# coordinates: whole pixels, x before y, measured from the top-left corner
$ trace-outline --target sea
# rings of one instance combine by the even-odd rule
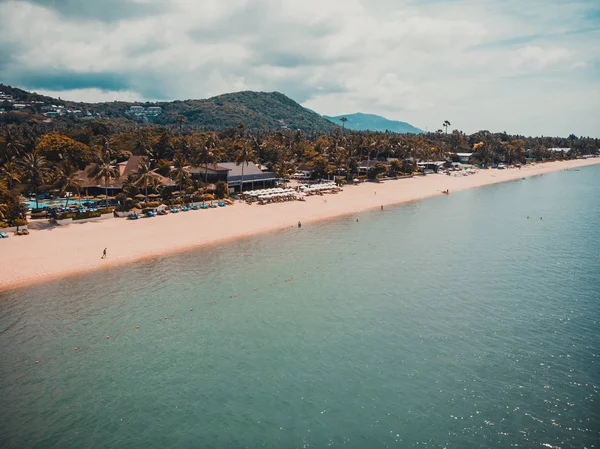
[[[598,448],[600,442],[600,165],[485,187],[332,220],[144,262],[0,293],[0,448],[14,448]]]

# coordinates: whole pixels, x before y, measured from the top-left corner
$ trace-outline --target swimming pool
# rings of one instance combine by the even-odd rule
[[[64,207],[66,200],[65,198],[59,198],[54,200],[38,199],[38,208],[51,207]],[[27,209],[36,209],[36,200],[29,200],[21,202],[23,203]],[[77,205],[92,201],[94,200],[81,200],[70,198],[68,205]]]

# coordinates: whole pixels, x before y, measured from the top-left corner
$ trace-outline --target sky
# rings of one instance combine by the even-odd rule
[[[454,128],[470,133],[483,129],[527,135],[600,136],[600,2],[596,0],[181,0],[0,0],[0,82],[64,99],[89,102],[194,99],[243,90],[279,91],[322,115],[338,115],[359,112],[377,114],[435,132],[448,119]]]

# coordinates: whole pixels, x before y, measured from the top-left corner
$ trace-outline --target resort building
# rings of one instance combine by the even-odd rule
[[[234,162],[226,162],[206,166],[190,167],[187,169],[194,180],[200,180],[204,182],[215,183],[221,181],[228,183],[230,193],[239,192],[242,181],[242,164],[239,165]],[[258,165],[248,161],[243,167],[243,189],[267,188],[275,185],[276,177],[274,173],[261,170]]]
[[[366,175],[369,171],[372,168],[381,163],[383,163],[377,160],[364,160],[359,162],[358,167],[358,171],[359,175]],[[384,165],[388,165],[385,163],[384,161]]]
[[[456,153],[456,155],[460,158],[460,162],[464,163],[468,163],[470,159],[473,154],[472,152],[470,153],[464,153],[460,152],[462,153]]]
[[[222,166],[218,164],[210,164],[196,167],[189,167],[186,169],[191,176],[193,180],[211,183],[216,183],[220,181],[227,182],[228,175],[229,169]]]
[[[127,179],[129,175],[137,172],[141,164],[147,160],[147,156],[131,156],[128,160],[117,164],[119,172],[119,177],[115,179],[110,179],[107,187],[109,196],[113,196],[121,192],[123,184]],[[78,177],[86,195],[95,195],[104,194],[105,190],[104,180],[91,178],[88,174],[90,167],[86,167],[85,170],[79,172]],[[176,187],[176,182],[153,171],[152,174],[160,183],[164,187]]]

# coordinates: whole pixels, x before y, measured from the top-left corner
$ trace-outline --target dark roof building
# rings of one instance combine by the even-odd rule
[[[110,179],[107,186],[110,195],[114,195],[122,190],[122,186],[130,174],[136,173],[139,169],[140,165],[149,159],[145,156],[131,156],[128,160],[117,164],[115,168],[119,170],[119,177],[114,179]],[[95,179],[89,176],[90,165],[86,169],[78,173],[78,178],[84,190],[89,193],[104,193],[105,186],[103,179]],[[175,182],[169,178],[165,177],[154,171],[152,171],[153,176],[157,178],[162,185],[166,187],[172,187],[177,186]]]

